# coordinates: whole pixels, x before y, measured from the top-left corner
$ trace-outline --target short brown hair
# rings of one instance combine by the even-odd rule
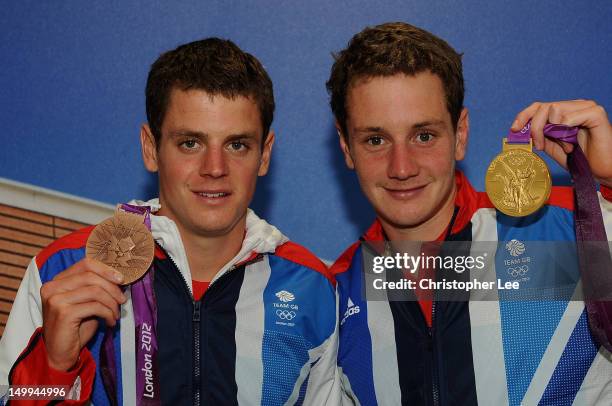
[[[400,73],[413,75],[426,71],[430,71],[441,79],[445,91],[447,108],[450,114],[455,130],[463,107],[464,89],[461,56],[447,42],[424,30],[403,22],[394,22],[366,28],[351,39],[346,49],[334,55],[335,60],[326,87],[331,97],[330,104],[333,112],[343,131],[343,135],[347,137],[346,128],[347,113],[346,100],[349,88],[356,80],[371,77],[390,76]]]
[[[146,112],[149,125],[158,145],[161,137],[161,128],[166,113],[171,92],[174,87],[183,90],[195,89],[204,91],[212,96],[220,95],[230,98],[240,96],[251,97],[258,106],[264,132],[263,139],[267,136],[272,122],[275,107],[272,82],[261,63],[252,55],[243,51],[231,41],[216,38],[209,38],[182,45],[175,49],[162,54],[152,65],[147,79],[146,90]]]

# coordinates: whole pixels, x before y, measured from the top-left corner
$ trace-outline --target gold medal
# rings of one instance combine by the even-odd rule
[[[153,260],[154,254],[154,241],[151,233],[143,222],[143,216],[122,212],[118,210],[113,217],[107,219],[96,226],[88,238],[86,246],[86,257],[98,260],[122,273],[124,277],[124,285],[130,284],[143,276],[149,268]]]
[[[532,141],[527,144],[508,144],[504,137],[502,152],[493,159],[487,170],[485,180],[485,190],[490,200],[499,211],[510,216],[519,217],[530,215],[542,207],[548,199],[551,191],[551,178],[547,165],[539,156],[532,152]]]

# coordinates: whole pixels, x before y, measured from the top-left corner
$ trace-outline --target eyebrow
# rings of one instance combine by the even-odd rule
[[[244,139],[255,140],[257,139],[257,135],[253,133],[241,133],[237,134],[232,134],[226,137],[227,140],[233,140]]]
[[[440,120],[424,120],[426,121],[419,122],[413,125],[413,128],[418,129],[426,127],[431,127],[442,126],[444,125],[444,121]]]
[[[384,129],[381,127],[374,126],[370,126],[368,127],[359,127],[355,129],[355,132],[360,133],[369,133],[380,132],[384,132]]]
[[[203,140],[208,138],[208,134],[203,132],[199,131],[184,129],[172,130],[174,131],[169,132],[169,136],[172,138],[186,137],[190,137],[197,138]],[[231,134],[224,138],[227,141],[231,141],[243,139],[257,140],[257,135],[249,132],[250,133],[243,133]]]
[[[191,137],[203,139],[207,137],[207,134],[200,131],[197,131],[185,129],[178,129],[169,132],[169,136],[172,138],[185,137]]]
[[[424,120],[426,121],[419,122],[412,125],[412,129],[419,129],[429,127],[435,127],[444,125],[444,121],[440,120]],[[360,133],[368,133],[385,132],[385,129],[383,127],[375,126],[369,126],[365,127],[359,127],[355,129],[355,132]]]

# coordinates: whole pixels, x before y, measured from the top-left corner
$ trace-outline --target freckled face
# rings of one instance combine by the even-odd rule
[[[171,94],[167,111],[162,124],[160,145],[157,149],[151,143],[152,138],[150,134],[143,139],[143,153],[147,169],[158,172],[161,209],[159,214],[167,216],[176,222],[180,229],[202,236],[217,236],[229,234],[237,225],[244,226],[247,209],[253,197],[257,178],[267,173],[274,134],[269,134],[262,149],[263,128],[257,104],[249,98],[240,96],[231,99],[218,95],[213,97],[201,90],[182,90],[174,89]]]
[[[362,190],[373,206],[383,225],[398,228],[416,227],[425,224],[444,211],[453,210],[455,160],[463,160],[467,135],[467,114],[465,109],[455,132],[446,105],[444,90],[440,78],[427,71],[411,76],[402,74],[386,77],[377,77],[359,80],[349,89],[347,97],[347,130],[348,142],[341,136],[340,141],[347,165],[356,171]]]

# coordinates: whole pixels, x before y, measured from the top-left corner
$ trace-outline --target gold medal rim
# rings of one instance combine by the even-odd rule
[[[147,266],[142,268],[130,268],[138,270],[135,272],[125,272],[125,270],[121,268],[113,268],[123,274],[125,279],[121,285],[124,286],[131,284],[144,276],[150,267],[154,257],[155,243],[152,235],[150,231],[143,222],[144,218],[141,215],[124,212],[116,212],[113,216],[108,218],[97,224],[90,234],[86,244],[86,257],[93,258],[92,249],[90,242],[96,237],[102,240],[99,236],[103,226],[110,224],[113,225],[115,220],[123,223],[127,222],[120,218],[130,218],[129,223],[134,222],[137,228],[135,231],[142,232],[145,236],[145,248],[147,248],[146,259]],[[136,217],[140,220],[137,224],[132,217]],[[109,266],[111,266],[103,261],[99,261]]]
[[[552,181],[548,167],[543,159],[532,151],[524,150],[509,150],[507,151],[503,151],[495,156],[491,161],[487,168],[485,176],[485,190],[489,199],[496,209],[505,214],[512,217],[525,217],[530,215],[541,209],[549,199],[552,187]],[[496,160],[504,155],[509,155],[512,153],[516,153],[516,151],[521,151],[532,156],[532,159],[539,160],[544,166],[546,168],[545,173],[546,186],[545,193],[545,197],[543,198],[541,203],[523,214],[519,214],[513,213],[501,207],[492,196],[492,192],[490,189],[491,180],[489,180],[489,170]]]

